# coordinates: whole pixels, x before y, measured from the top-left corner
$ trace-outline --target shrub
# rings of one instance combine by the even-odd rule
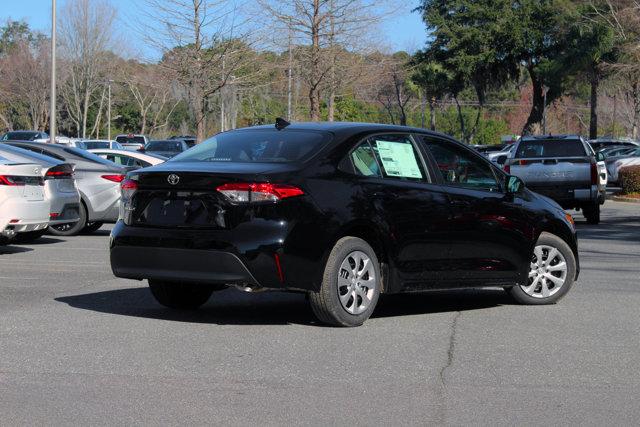
[[[640,193],[640,164],[635,166],[629,166],[621,168],[619,172],[619,180],[622,190],[622,194],[627,194]]]

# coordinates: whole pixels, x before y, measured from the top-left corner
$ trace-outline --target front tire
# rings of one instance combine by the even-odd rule
[[[332,250],[326,263],[322,283],[319,291],[310,293],[309,298],[311,307],[318,320],[329,325],[351,327],[362,325],[372,314],[379,298],[381,286],[381,276],[379,263],[374,251],[368,243],[361,239],[354,237],[344,237],[338,241]]]
[[[149,287],[152,294],[158,303],[169,308],[183,310],[193,310],[198,308],[207,302],[215,288],[206,285],[180,282],[174,282],[155,280],[149,280]]]
[[[534,305],[554,304],[567,294],[574,282],[576,273],[576,262],[573,252],[564,240],[552,234],[543,232],[540,236],[536,244],[530,265],[529,277],[526,284],[514,286],[507,290],[513,298],[521,304]]]

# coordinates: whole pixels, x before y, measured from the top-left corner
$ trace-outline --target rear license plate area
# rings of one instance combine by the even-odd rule
[[[157,194],[149,198],[141,209],[136,209],[136,223],[163,227],[212,227],[217,228],[225,226],[224,217],[224,212],[210,195],[200,193],[178,192],[169,192],[161,195]]]

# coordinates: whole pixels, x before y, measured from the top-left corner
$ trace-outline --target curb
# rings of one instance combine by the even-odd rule
[[[614,201],[621,202],[636,203],[640,203],[640,199],[638,198],[634,198],[619,196],[612,196],[607,199]]]

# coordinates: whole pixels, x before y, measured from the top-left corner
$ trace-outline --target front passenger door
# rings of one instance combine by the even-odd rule
[[[471,150],[452,142],[429,136],[422,136],[422,141],[448,197],[452,213],[448,226],[451,245],[451,267],[445,279],[461,284],[470,283],[483,284],[513,282],[520,279],[524,268],[528,268],[530,259],[530,243],[534,230],[529,222],[521,200],[503,191],[503,179],[492,166],[490,162]]]

